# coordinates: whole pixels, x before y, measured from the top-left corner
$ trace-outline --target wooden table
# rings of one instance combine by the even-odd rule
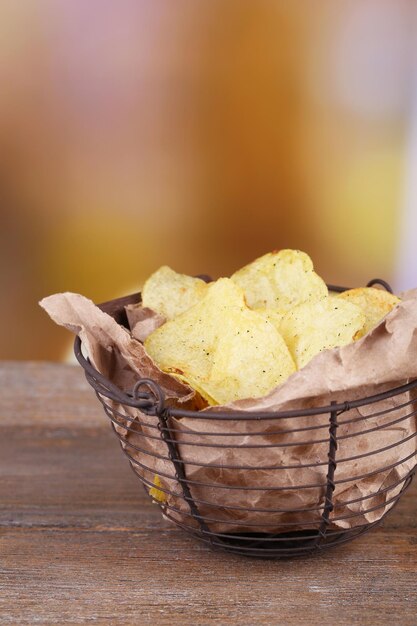
[[[78,367],[38,363],[2,363],[0,373],[0,623],[97,623],[253,625],[380,624],[417,625],[417,484],[412,486],[384,525],[352,543],[309,559],[290,561],[262,561],[213,552],[162,519],[158,508],[148,501],[138,480],[133,475],[102,410]]]

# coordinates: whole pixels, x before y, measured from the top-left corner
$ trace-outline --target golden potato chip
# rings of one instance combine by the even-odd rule
[[[161,491],[160,487],[164,487],[163,486],[159,476],[155,473],[153,482],[154,486],[153,487],[149,489],[149,495],[156,501],[160,503],[162,503],[166,502],[167,496],[167,494],[163,491]]]
[[[313,264],[309,256],[302,251],[285,249],[266,254],[236,272],[231,278],[237,284],[244,290],[247,303],[251,308],[271,308],[286,311],[293,307],[306,301],[313,302],[326,298],[328,293],[327,287],[323,280],[314,272]]]
[[[294,362],[282,337],[269,321],[256,316],[255,312],[248,310],[239,319],[235,318],[234,325],[227,334],[220,338],[214,354],[213,365],[208,383],[205,387],[220,404],[225,404],[231,401],[249,397],[261,397],[283,382],[296,370]]]
[[[216,405],[217,403],[208,393],[206,390],[201,387],[198,381],[189,374],[186,375],[178,373],[175,367],[169,373],[182,382],[190,387],[196,391],[200,394],[201,398],[206,401],[206,404],[203,403],[201,408],[205,408],[207,404],[212,405]]]
[[[207,288],[207,284],[201,279],[177,273],[167,266],[163,266],[149,277],[145,283],[142,292],[142,305],[156,312],[164,317],[168,320],[173,318],[185,311],[198,302],[205,295]]]
[[[280,333],[280,325],[287,312],[282,310],[267,308],[258,308],[255,312],[263,318],[263,319],[268,320]]]
[[[156,363],[164,370],[168,371],[181,376],[197,371],[197,378],[206,379],[211,368],[211,356],[224,320],[228,319],[232,311],[239,311],[244,305],[242,291],[228,279],[222,279],[209,285],[205,297],[197,304],[176,318],[166,323],[149,335],[144,343],[145,348]]]
[[[295,365],[282,337],[270,322],[246,306],[243,291],[230,279],[222,278],[209,285],[205,297],[193,307],[154,331],[146,340],[144,345],[149,355],[163,371],[176,375],[200,392],[210,404],[220,404],[243,398],[263,396],[287,378],[295,369]]]
[[[298,369],[303,367],[318,353],[326,349],[342,346],[352,342],[357,332],[364,326],[365,316],[359,307],[345,300],[326,299],[318,302],[301,304],[287,313],[280,325],[281,332],[294,359]]]
[[[352,303],[360,307],[365,316],[365,320],[363,328],[356,334],[355,339],[359,339],[366,334],[380,322],[400,301],[398,297],[384,290],[378,289],[370,287],[352,289],[341,293],[337,297]]]

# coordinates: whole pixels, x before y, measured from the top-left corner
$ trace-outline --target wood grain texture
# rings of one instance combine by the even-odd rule
[[[82,623],[183,625],[230,624],[316,625],[325,623],[347,625],[398,624],[402,626],[417,625],[417,485],[413,484],[383,526],[352,543],[311,558],[288,561],[262,561],[213,552],[162,519],[158,508],[150,503],[128,465],[92,391],[88,387],[79,368],[49,364],[4,363],[0,365],[0,624],[78,624]]]

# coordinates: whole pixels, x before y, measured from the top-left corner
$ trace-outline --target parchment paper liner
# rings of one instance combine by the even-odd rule
[[[233,420],[221,421],[205,418],[203,410],[200,419],[170,418],[183,461],[192,496],[212,533],[273,532],[316,528],[321,516],[323,504],[326,485],[329,414],[280,420]],[[317,355],[309,364],[263,398],[244,400],[209,410],[278,411],[330,405],[331,401],[342,402],[377,394],[417,378],[417,289],[402,295],[403,301],[374,329],[358,342]],[[416,399],[414,391],[345,412],[340,417],[341,422],[350,422],[339,426],[334,498],[335,508],[331,515],[332,528],[348,528],[376,521],[391,507],[407,476],[416,465]],[[159,370],[146,353],[141,343],[125,329],[83,296],[66,293],[45,298],[40,304],[56,322],[79,334],[95,367],[123,390],[131,390],[139,378],[151,378],[160,384],[170,405],[193,408],[195,397],[190,389]],[[157,418],[103,398],[110,407],[133,421],[117,418],[125,427],[116,425],[116,430],[125,440],[124,447],[136,472],[152,485],[156,473],[164,489],[168,491],[167,502],[169,515],[186,526],[196,527],[171,462],[151,455],[168,456],[167,444],[161,439]],[[160,322],[151,311],[148,323],[145,309],[130,313],[141,328],[153,328]],[[294,433],[280,431],[317,426],[323,428]],[[377,426],[383,429],[351,437],[355,433],[371,430]],[[227,469],[228,466],[247,466],[251,469]],[[356,460],[343,462],[344,458],[359,456]],[[228,485],[250,489],[227,489]],[[204,443],[206,446],[193,446],[189,443]],[[367,416],[366,421],[350,421]],[[318,463],[313,467],[300,467],[311,463]],[[309,489],[305,485],[322,485]]]

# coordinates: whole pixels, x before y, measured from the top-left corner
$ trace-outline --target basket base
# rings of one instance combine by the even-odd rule
[[[209,534],[201,533],[195,534],[199,539],[210,545],[213,549],[254,558],[273,559],[284,559],[300,557],[316,554],[354,539],[365,533],[382,521],[382,520],[355,528],[329,531],[323,538],[316,531],[299,531],[273,535],[259,533],[223,534]]]

